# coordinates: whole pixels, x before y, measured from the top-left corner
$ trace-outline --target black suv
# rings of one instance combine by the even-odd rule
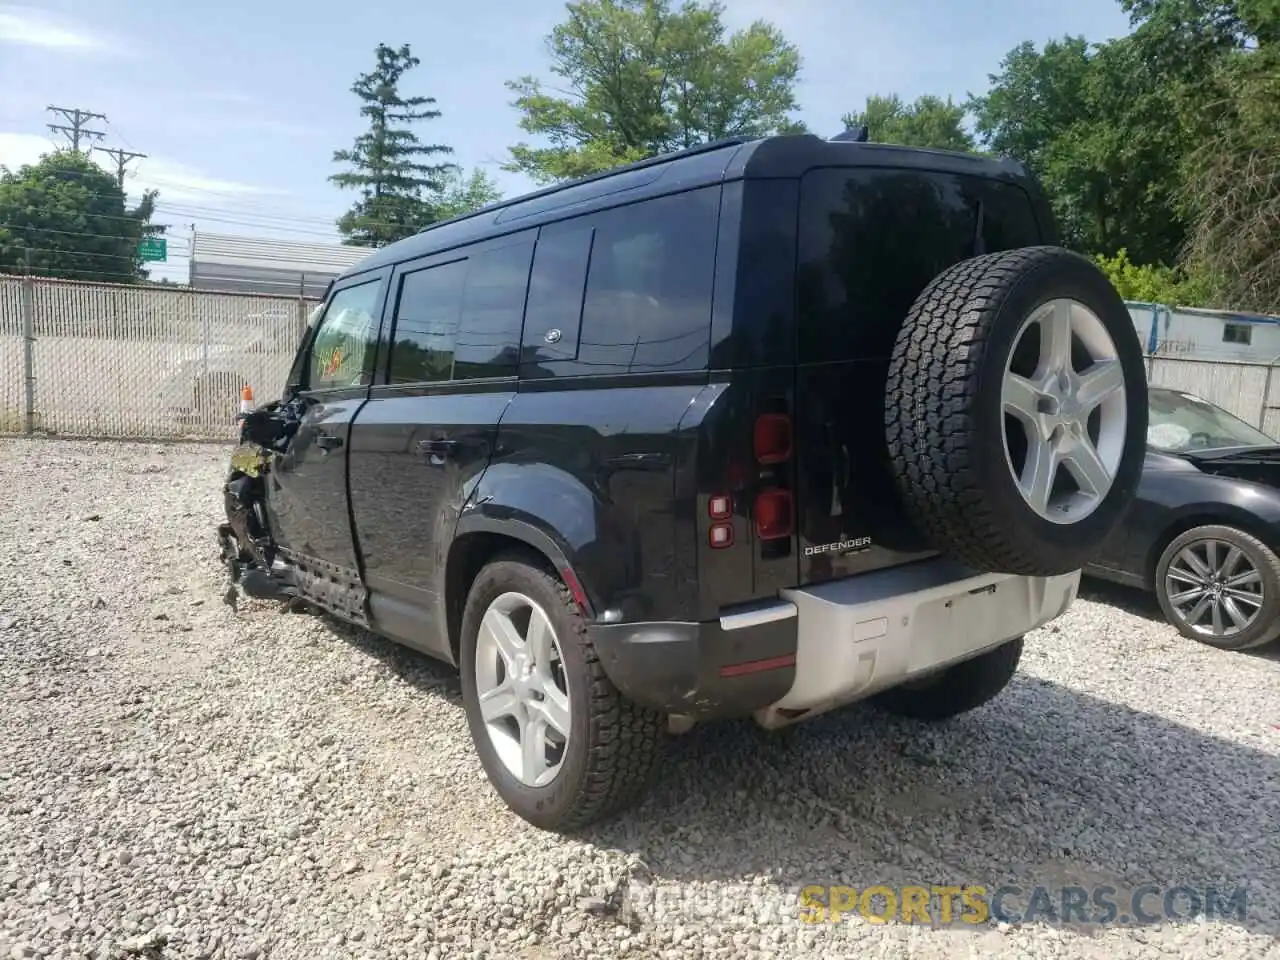
[[[579,827],[632,801],[655,766],[666,734],[700,720],[748,716],[773,729],[867,697],[904,716],[939,720],[985,703],[1011,680],[1026,632],[1062,614],[1075,598],[1080,573],[1130,503],[1141,466],[1148,411],[1138,336],[1121,298],[1091,262],[1060,247],[1044,196],[1023,167],[1007,160],[803,136],[722,141],[500,203],[378,250],[335,282],[303,339],[283,397],[246,415],[226,490],[228,520],[218,531],[233,579],[252,597],[291,596],[459,667],[474,746],[497,791],[517,814],[549,830]]]

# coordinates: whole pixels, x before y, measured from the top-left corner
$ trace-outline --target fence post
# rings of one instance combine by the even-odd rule
[[[33,348],[35,336],[34,313],[34,279],[31,272],[31,249],[26,249],[25,254],[25,271],[22,283],[23,355],[24,379],[24,431],[27,436],[34,434],[34,353]]]
[[[1266,416],[1269,408],[1276,362],[1280,361],[1280,355],[1272,359],[1268,366],[1261,406],[1258,417],[1257,427],[1265,433]]]

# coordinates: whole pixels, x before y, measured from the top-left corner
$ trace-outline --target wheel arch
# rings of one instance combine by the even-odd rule
[[[463,611],[472,584],[485,565],[501,554],[522,553],[532,564],[563,581],[586,616],[591,617],[593,612],[589,599],[563,551],[551,536],[531,524],[515,519],[499,519],[472,514],[461,519],[446,558],[444,583],[446,624],[449,642],[455,663],[459,662]]]

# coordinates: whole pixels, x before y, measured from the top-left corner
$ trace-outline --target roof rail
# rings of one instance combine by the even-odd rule
[[[626,172],[647,168],[691,156],[748,143],[761,138],[754,136],[739,136],[700,144],[677,151],[659,155],[613,168],[602,172],[558,183],[539,190],[496,202],[470,212],[430,224],[415,232],[419,234],[485,213],[492,213],[526,201],[551,195],[570,188],[608,178]]]

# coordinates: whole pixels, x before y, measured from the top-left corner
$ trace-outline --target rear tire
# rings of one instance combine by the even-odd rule
[[[460,664],[464,706],[472,738],[486,775],[509,808],[537,828],[567,833],[614,814],[642,796],[665,744],[666,717],[627,701],[607,678],[587,635],[587,622],[563,582],[519,556],[505,556],[489,563],[480,572],[469,591],[462,622]],[[526,670],[524,685],[514,685],[510,714],[502,714],[500,687]],[[531,626],[540,614],[553,635],[550,641],[539,643]],[[525,761],[526,737],[540,741],[533,751],[542,761]],[[503,634],[503,616],[523,635]],[[566,738],[550,720],[552,707],[559,726],[568,727]],[[512,644],[506,648],[496,640],[501,634]],[[532,652],[545,649],[547,659]]]
[[[1265,645],[1280,637],[1280,559],[1264,542],[1232,526],[1206,525],[1185,532],[1173,539],[1163,552],[1155,570],[1155,592],[1164,616],[1186,637],[1223,650],[1245,650]],[[1242,616],[1249,619],[1243,627],[1235,619]]]
[[[1052,576],[1079,570],[1095,555],[1131,503],[1142,470],[1147,422],[1146,379],[1141,349],[1126,306],[1104,274],[1088,259],[1058,247],[1031,247],[977,257],[944,270],[918,297],[898,334],[887,377],[885,423],[890,462],[906,513],[936,549],[977,570],[1028,576]]]
[[[1015,674],[1023,647],[1023,637],[1018,637],[979,656],[952,666],[935,676],[919,683],[895,687],[874,696],[871,702],[887,712],[911,719],[936,722],[945,720],[982,706],[1003,691]]]

